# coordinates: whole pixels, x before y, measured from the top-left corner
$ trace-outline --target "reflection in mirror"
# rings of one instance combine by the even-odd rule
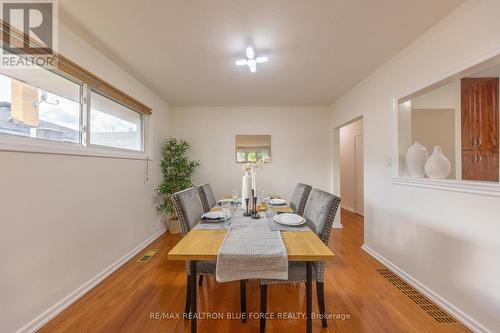
[[[239,163],[255,162],[261,159],[270,162],[271,160],[271,135],[236,135],[236,162]]]
[[[400,176],[421,177],[440,179],[446,178],[450,179],[499,182],[499,94],[500,56],[496,57],[425,89],[398,100],[398,122],[399,172]]]

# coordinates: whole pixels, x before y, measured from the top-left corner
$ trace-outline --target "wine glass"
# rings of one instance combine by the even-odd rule
[[[239,196],[238,193],[239,195],[239,191],[235,189],[232,192],[232,201],[235,202],[236,202]]]
[[[227,202],[228,201],[225,201],[221,202],[221,210],[224,217],[229,216],[230,212],[230,209],[231,203]]]
[[[230,226],[234,217],[235,217],[238,211],[239,203],[235,202],[232,202],[229,207],[230,213],[231,214],[230,218],[225,221],[225,228],[228,229],[229,229]]]
[[[238,211],[239,205],[240,204],[235,201],[231,203],[230,208],[231,217],[235,217]]]

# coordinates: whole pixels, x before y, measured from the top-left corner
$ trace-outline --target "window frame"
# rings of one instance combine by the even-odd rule
[[[4,133],[0,133],[0,151],[35,153],[65,155],[86,156],[116,158],[147,160],[152,160],[152,153],[150,147],[151,127],[150,114],[145,113],[134,110],[129,106],[111,97],[96,89],[90,88],[87,83],[72,76],[64,71],[53,68],[41,68],[52,72],[80,86],[80,115],[79,142],[65,142],[47,139],[35,138]],[[142,115],[142,151],[129,149],[112,147],[101,145],[90,144],[90,132],[89,128],[90,120],[91,93],[92,91],[109,99]]]
[[[82,130],[82,136],[84,136],[85,142],[85,146],[95,150],[103,149],[123,153],[140,154],[144,155],[147,152],[146,119],[149,118],[149,115],[134,110],[128,106],[105,94],[95,89],[88,87],[85,83],[85,94],[83,99],[85,104],[85,116],[84,114],[85,121],[84,126]],[[90,127],[91,107],[92,101],[91,97],[92,93],[100,95],[122,106],[127,108],[132,111],[137,113],[143,117],[141,122],[142,128],[141,132],[142,140],[142,150],[137,150],[107,146],[103,145],[91,144],[90,137]]]

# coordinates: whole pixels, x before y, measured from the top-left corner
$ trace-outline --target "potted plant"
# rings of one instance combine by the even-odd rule
[[[193,186],[191,178],[200,165],[200,161],[191,161],[188,157],[187,152],[190,146],[186,140],[170,137],[164,143],[161,149],[161,159],[160,166],[163,177],[162,181],[157,188],[157,192],[160,197],[160,202],[157,208],[158,212],[166,215],[168,219],[168,228],[170,233],[180,233],[180,225],[175,212],[171,199],[171,195],[177,192]]]

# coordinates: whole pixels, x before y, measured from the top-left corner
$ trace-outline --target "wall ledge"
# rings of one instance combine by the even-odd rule
[[[392,184],[399,185],[426,188],[437,190],[449,191],[493,197],[500,197],[500,183],[469,181],[442,179],[412,178],[410,177],[392,177]]]

